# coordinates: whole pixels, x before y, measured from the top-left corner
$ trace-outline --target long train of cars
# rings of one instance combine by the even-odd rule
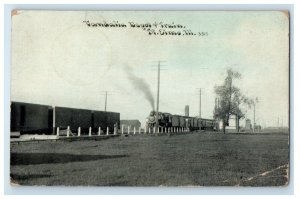
[[[11,102],[11,131],[17,131],[21,134],[39,133],[50,134],[55,133],[56,128],[66,129],[69,125],[72,132],[77,132],[79,126],[81,129],[81,134],[88,134],[89,128],[92,127],[92,132],[97,132],[99,126],[105,131],[108,126],[111,133],[115,127],[119,128],[120,122],[120,113],[99,111],[83,109],[77,109],[73,108],[61,107],[27,103],[19,102]]]
[[[38,133],[49,134],[54,134],[57,128],[65,129],[69,126],[72,132],[77,132],[79,126],[81,129],[81,134],[88,134],[90,126],[92,128],[92,132],[97,132],[99,127],[104,130],[108,127],[110,132],[113,132],[115,127],[120,128],[120,113],[90,110],[86,109],[79,109],[44,105],[19,102],[11,102],[11,132],[20,132],[20,134],[34,134]],[[195,117],[190,117],[177,115],[173,115],[169,113],[158,112],[158,125],[160,128],[165,127],[172,127],[187,128],[192,131],[195,130],[218,130],[218,123],[214,120]],[[151,128],[156,125],[156,115],[155,111],[151,111],[149,116],[147,119],[147,126]]]
[[[191,130],[191,131],[198,130],[218,130],[218,124],[216,120],[210,119],[205,119],[197,117],[192,117],[176,115],[173,115],[169,113],[165,113],[159,112],[158,115],[158,124],[159,128],[170,127],[187,128]],[[156,112],[151,110],[150,114],[147,119],[147,124],[149,128],[154,127],[156,124]]]

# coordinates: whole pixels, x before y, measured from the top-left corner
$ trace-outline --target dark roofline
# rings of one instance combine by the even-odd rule
[[[25,102],[11,101],[11,104],[22,104],[33,105],[42,106],[56,108],[54,107],[63,108],[71,109],[82,110],[87,110],[93,112],[102,112],[113,113],[120,114],[119,112],[115,112],[105,111],[95,110],[80,108],[65,107],[63,106],[54,106],[42,104],[38,104]]]

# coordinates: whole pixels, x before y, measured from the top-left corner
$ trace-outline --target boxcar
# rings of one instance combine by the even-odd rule
[[[118,129],[120,125],[120,113],[110,112],[106,112],[107,114],[107,127],[109,127],[109,129],[111,132],[114,131],[114,130],[115,125]]]
[[[46,105],[35,104],[19,102],[11,102],[11,124],[10,122],[11,131],[20,131],[20,134],[25,133],[44,133],[46,134],[51,133],[51,125],[52,127],[51,119],[51,115],[49,115],[49,111],[51,110],[51,107]]]
[[[202,124],[202,120],[199,118],[197,118],[197,122],[198,120],[197,124],[197,128],[200,129],[201,129]]]
[[[109,131],[112,132],[113,132],[115,126],[117,126],[118,130],[120,127],[120,113],[111,112],[99,111],[93,111],[92,122],[93,120],[93,129],[98,129],[100,126],[106,133],[106,128],[109,127]]]
[[[71,130],[76,132],[78,129],[78,127],[81,127],[83,133],[87,132],[89,127],[92,127],[92,111],[90,110],[82,109],[78,109],[63,107],[54,107],[53,111],[54,119],[54,127],[59,127],[63,129],[67,128],[69,125]]]
[[[214,128],[214,120],[206,119],[202,119],[203,123],[203,125],[202,129],[208,129],[213,130]]]
[[[185,127],[185,120],[184,116],[180,116],[179,118],[180,122],[180,127]]]
[[[191,130],[192,124],[192,118],[190,117],[185,117],[185,119],[186,123],[185,121],[186,128],[190,128]]]
[[[105,111],[93,111],[92,122],[93,120],[93,129],[98,129],[100,126],[102,130],[103,128],[103,131],[106,131],[107,123],[108,122],[107,115]]]
[[[206,119],[202,119],[201,118],[202,122],[201,128],[205,130],[206,128]]]
[[[180,123],[180,116],[178,115],[173,115],[172,118],[172,127],[179,127]]]
[[[198,125],[198,121],[197,118],[192,118],[192,125],[193,129],[197,129]]]

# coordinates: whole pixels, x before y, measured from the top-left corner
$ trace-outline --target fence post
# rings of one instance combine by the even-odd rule
[[[136,127],[134,125],[134,136],[136,133]]]
[[[107,127],[106,132],[107,135],[109,135],[109,127]]]
[[[59,131],[60,131],[59,127],[57,127],[57,136],[59,136]]]
[[[102,135],[101,134],[101,127],[98,127],[98,136]]]
[[[121,128],[121,134],[124,134],[124,125],[122,125]]]
[[[78,127],[78,137],[82,136],[81,135],[81,127]]]
[[[69,137],[70,131],[70,126],[67,126],[67,137]]]
[[[91,136],[92,130],[90,126],[89,129],[89,136]]]

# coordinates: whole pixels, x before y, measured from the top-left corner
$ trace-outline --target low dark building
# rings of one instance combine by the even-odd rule
[[[121,120],[120,122],[122,126],[123,124],[124,128],[127,128],[129,126],[133,128],[134,127],[138,128],[141,127],[141,122],[138,120]]]

